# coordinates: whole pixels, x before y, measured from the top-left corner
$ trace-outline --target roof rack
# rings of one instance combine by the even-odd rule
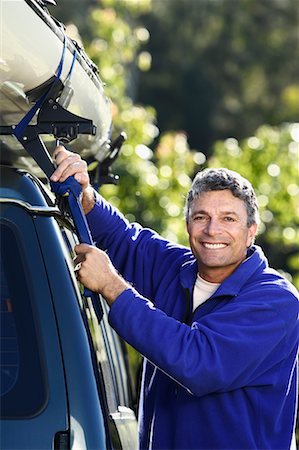
[[[25,115],[18,124],[10,126],[0,126],[0,135],[14,135],[31,157],[32,156],[49,179],[55,169],[51,156],[39,135],[52,134],[58,140],[62,140],[62,142],[69,142],[74,139],[80,134],[96,134],[96,128],[91,120],[76,115],[68,111],[61,105],[57,99],[62,90],[61,83],[59,79],[63,64],[65,48],[65,44],[60,63],[55,77],[52,83],[46,92],[42,94],[33,106]],[[69,209],[80,242],[92,245],[93,243],[87,222],[80,201],[82,190],[81,186],[73,177],[69,177],[64,183],[51,183],[52,190],[59,196],[67,197]],[[84,295],[92,298],[94,305],[98,311],[98,317],[102,317],[101,307],[97,295],[85,288]],[[31,120],[35,115],[38,110],[37,120],[37,124],[30,124]]]

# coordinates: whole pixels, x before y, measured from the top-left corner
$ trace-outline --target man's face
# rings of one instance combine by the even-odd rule
[[[191,206],[189,217],[187,221],[187,229],[189,236],[189,240],[192,251],[198,262],[200,276],[206,280],[212,282],[221,282],[231,274],[236,268],[246,257],[247,246],[249,247],[257,231],[257,225],[254,224],[248,228],[247,223],[247,213],[245,204],[241,199],[234,197],[230,190],[224,190],[220,191],[211,191],[202,193],[198,198],[195,198]]]

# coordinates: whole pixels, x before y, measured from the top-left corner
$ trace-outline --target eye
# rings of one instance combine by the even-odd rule
[[[224,221],[229,222],[234,222],[237,220],[233,217],[229,216],[225,216],[224,219]]]
[[[193,220],[196,221],[203,221],[207,219],[207,216],[203,215],[197,215],[193,217]]]

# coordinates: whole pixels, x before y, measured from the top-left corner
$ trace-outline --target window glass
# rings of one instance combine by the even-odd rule
[[[87,319],[87,323],[91,337],[99,371],[103,381],[109,410],[111,412],[116,412],[119,406],[126,406],[130,407],[132,403],[128,375],[124,355],[124,348],[121,344],[120,339],[108,323],[108,314],[109,308],[99,295],[96,306],[93,302],[91,298],[83,295],[83,286],[78,283],[80,291],[82,295],[83,302],[81,306]],[[74,258],[74,246],[77,242],[76,236],[69,230],[64,229],[63,234],[68,249],[72,258]]]
[[[40,359],[39,345],[36,334],[36,327],[30,299],[30,290],[26,272],[26,265],[23,259],[23,254],[17,234],[11,226],[1,223],[0,228],[1,237],[0,256],[1,290],[0,295],[0,351],[0,389],[1,417],[12,418],[31,417],[39,413],[45,405],[47,398],[43,372]]]
[[[1,256],[0,260],[1,274],[1,284],[0,288],[1,292],[0,311],[0,358],[0,364],[1,396],[7,394],[14,386],[18,377],[20,361],[19,358],[19,351],[16,328],[11,297],[8,287],[6,276],[5,274]]]
[[[123,406],[131,407],[132,400],[130,400],[129,383],[127,368],[125,361],[125,346],[121,345],[122,341],[109,324],[107,319],[106,327],[108,340],[110,344],[111,356],[112,361],[115,372],[116,384],[117,382],[119,397],[119,404]],[[109,308],[105,301],[104,308],[108,317]]]
[[[93,307],[91,298],[85,298],[84,305],[85,312],[88,320],[88,324],[92,339],[98,365],[104,385],[108,406],[109,411],[114,412],[118,410],[119,400],[117,384],[115,374],[115,370],[109,346],[110,346],[104,323],[104,316],[100,323]]]

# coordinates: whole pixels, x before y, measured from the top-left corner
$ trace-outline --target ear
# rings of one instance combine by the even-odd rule
[[[246,244],[248,248],[251,246],[257,233],[258,225],[255,223],[248,228],[248,233],[247,240]]]
[[[189,221],[187,217],[185,220],[186,230],[188,234],[190,234],[189,227]]]

